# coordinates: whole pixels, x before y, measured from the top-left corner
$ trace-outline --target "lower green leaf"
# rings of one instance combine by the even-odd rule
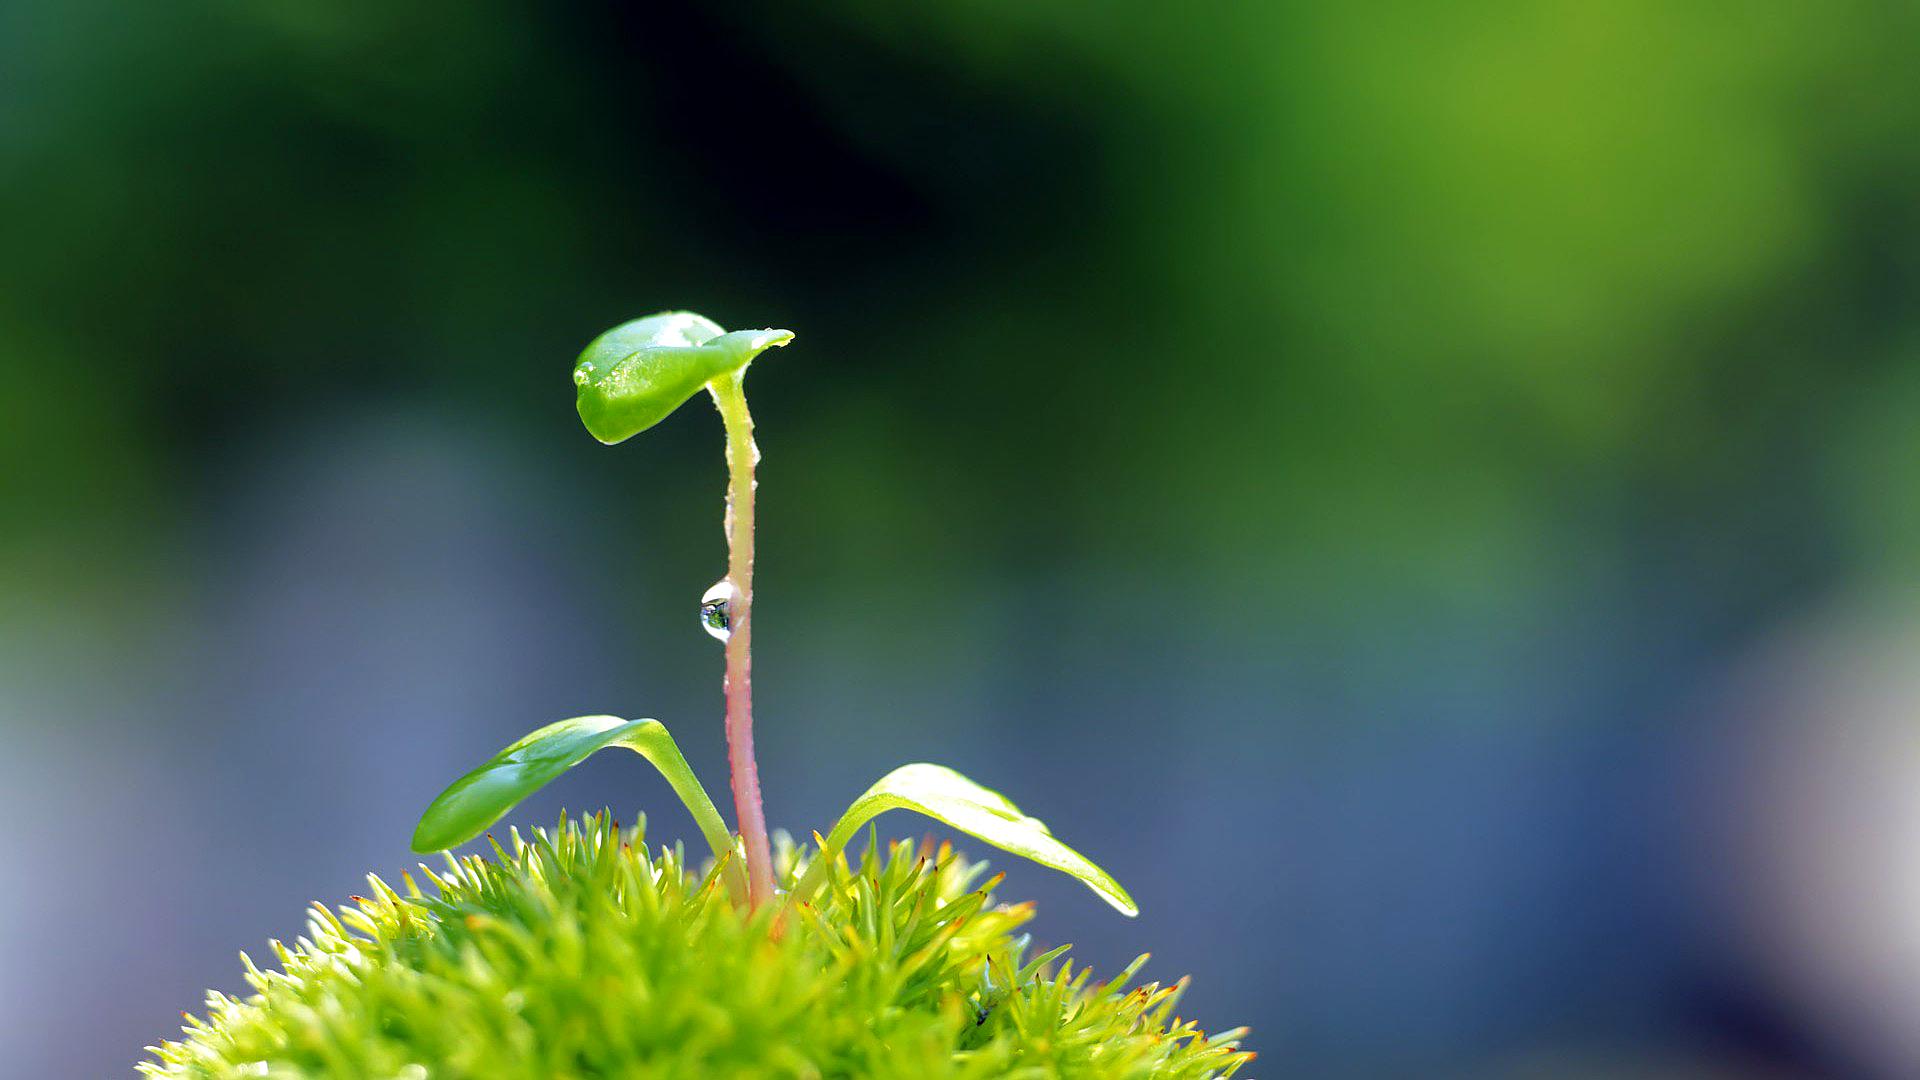
[[[448,787],[426,809],[410,843],[415,852],[427,853],[450,848],[476,837],[521,801],[596,751],[615,745],[636,751],[658,769],[690,812],[718,859],[731,859],[735,839],[663,724],[653,719],[626,720],[610,716],[587,716],[558,721],[524,736]]]
[[[883,777],[854,801],[822,844],[822,852],[791,891],[795,898],[806,900],[826,881],[827,867],[841,855],[861,827],[876,816],[891,809],[906,809],[925,814],[990,844],[1075,877],[1129,918],[1138,914],[1137,904],[1109,873],[1052,836],[1044,822],[1025,815],[1010,800],[951,769],[926,763],[904,765]]]

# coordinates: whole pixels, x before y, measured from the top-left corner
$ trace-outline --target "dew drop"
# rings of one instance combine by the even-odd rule
[[[573,380],[576,386],[585,386],[590,380],[595,370],[593,363],[581,363],[572,373]]]
[[[731,633],[730,604],[737,595],[737,591],[729,578],[723,578],[712,586],[700,599],[699,618],[702,628],[711,636],[722,641],[728,640]]]

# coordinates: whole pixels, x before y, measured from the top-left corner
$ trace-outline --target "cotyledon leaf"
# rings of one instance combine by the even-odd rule
[[[738,373],[767,348],[788,344],[794,336],[789,330],[766,329],[725,332],[715,322],[690,312],[667,312],[627,322],[600,335],[580,355],[574,369],[578,412],[589,432],[603,443],[616,444],[657,424],[711,381]]]
[[[613,745],[634,750],[657,768],[684,803],[718,859],[731,859],[735,839],[663,724],[653,719],[628,720],[599,714],[562,720],[531,732],[449,786],[426,809],[410,843],[415,852],[428,853],[453,847],[480,834],[519,802],[595,752]],[[731,874],[740,871],[736,861]]]
[[[930,816],[981,840],[1077,878],[1117,910],[1130,917],[1139,914],[1135,902],[1110,874],[1054,837],[1042,821],[1025,815],[1007,797],[984,787],[952,769],[925,763],[905,765],[887,774],[854,801],[825,840],[820,854],[792,890],[792,897],[807,901],[826,880],[828,865],[839,858],[860,828],[877,815],[891,809],[908,809]]]

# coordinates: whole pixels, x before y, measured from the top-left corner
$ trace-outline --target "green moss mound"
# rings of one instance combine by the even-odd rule
[[[840,869],[817,907],[800,907],[772,934],[769,915],[739,914],[715,873],[692,873],[679,850],[647,850],[642,833],[595,814],[493,846],[495,858],[454,858],[422,888],[407,874],[401,892],[370,876],[373,894],[337,911],[315,904],[308,934],[291,946],[272,943],[283,970],[268,972],[242,956],[252,997],[209,994],[207,1019],[188,1018],[182,1039],[155,1047],[140,1071],[155,1077],[521,1078],[628,1077],[1210,1077],[1230,1075],[1253,1056],[1237,1049],[1238,1030],[1210,1038],[1172,1013],[1183,985],[1126,987],[1145,956],[1104,984],[1059,959],[1064,949],[1029,958],[1018,930],[1031,916],[1030,905],[994,906],[981,868],[940,847],[897,845]],[[790,882],[801,852],[782,851],[782,877]]]

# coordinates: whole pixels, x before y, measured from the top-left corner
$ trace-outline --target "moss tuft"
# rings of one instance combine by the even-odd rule
[[[140,1071],[152,1077],[555,1078],[590,1077],[1224,1077],[1253,1056],[1237,1049],[1238,1030],[1209,1038],[1171,1013],[1184,985],[1125,987],[1145,956],[1105,984],[1060,959],[1063,949],[1028,958],[1019,928],[1031,917],[1030,905],[993,906],[981,871],[946,847],[871,846],[858,867],[837,866],[818,906],[798,908],[771,934],[768,910],[749,917],[730,903],[714,872],[693,873],[678,850],[647,850],[642,827],[623,831],[602,814],[493,845],[495,858],[449,856],[444,871],[424,870],[425,890],[408,874],[400,891],[371,876],[372,894],[336,911],[316,903],[307,934],[291,946],[271,943],[283,970],[269,972],[242,956],[252,997],[209,994],[207,1019],[188,1017],[181,1040],[155,1047]],[[779,876],[790,883],[803,852],[782,850]]]

